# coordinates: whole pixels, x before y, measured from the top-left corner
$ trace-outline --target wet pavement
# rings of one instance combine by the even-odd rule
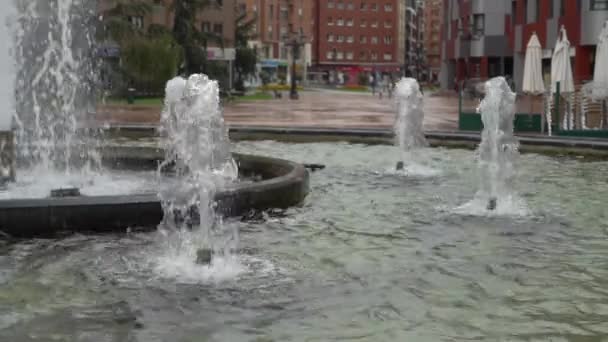
[[[289,100],[286,91],[282,99],[245,101],[229,103],[224,107],[224,114],[226,122],[232,126],[280,127],[347,128],[390,129],[394,123],[395,109],[394,99],[390,99],[385,96],[381,99],[369,93],[359,93],[342,91],[322,90],[314,91],[300,91],[300,100]],[[458,98],[454,96],[435,96],[427,94],[425,98],[425,130],[456,130],[458,118]],[[119,105],[109,105],[98,108],[97,120],[113,124],[154,124],[159,122],[160,108],[156,106]]]

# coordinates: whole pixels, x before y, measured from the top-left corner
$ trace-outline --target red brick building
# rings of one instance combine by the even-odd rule
[[[550,61],[553,49],[559,33],[559,29],[562,25],[566,28],[571,47],[570,54],[572,58],[572,67],[575,84],[579,84],[592,79],[597,40],[603,25],[608,18],[608,0],[515,0],[514,5],[514,28],[510,34],[510,43],[514,51],[516,85],[522,81],[526,46],[533,32],[536,32],[543,48],[543,72],[548,83],[550,76]]]
[[[238,0],[239,12],[247,13],[250,18],[256,18],[256,23],[253,29],[256,37],[250,44],[258,49],[259,68],[269,73],[273,78],[284,77],[289,82],[291,63],[291,49],[285,44],[290,37],[297,36],[302,37],[303,48],[297,64],[299,75],[311,66],[312,52],[312,46],[311,42],[315,39],[314,22],[313,18],[315,1],[311,0]]]
[[[345,83],[357,83],[359,75],[371,72],[390,73],[398,74],[402,72],[404,62],[405,40],[405,0],[387,0],[383,1],[367,0],[316,0],[315,11],[316,29],[313,51],[313,63],[315,71],[322,72],[335,81],[341,80]]]
[[[595,46],[603,24],[608,18],[608,0],[444,0],[443,6],[442,49],[442,65],[441,80],[442,88],[453,88],[455,82],[473,78],[484,79],[501,75],[512,76],[517,90],[521,90],[526,46],[532,33],[537,32],[543,49],[543,66],[546,81],[549,82],[551,56],[561,26],[565,25],[571,45],[572,66],[575,82],[580,83],[590,79],[593,71]]]
[[[437,81],[438,79],[441,67],[441,28],[442,20],[443,0],[426,0],[423,11],[424,11],[424,22],[425,28],[423,37],[426,57],[426,62],[428,69],[429,81]]]

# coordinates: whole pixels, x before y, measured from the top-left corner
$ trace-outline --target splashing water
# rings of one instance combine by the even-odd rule
[[[16,63],[16,82],[14,86],[16,116],[15,121],[19,163],[30,168],[69,175],[76,174],[78,178],[84,173],[92,173],[100,168],[95,131],[88,129],[86,124],[87,114],[95,109],[95,72],[93,56],[96,0],[33,0],[17,2],[17,20],[13,23],[15,48],[13,56]]]
[[[214,198],[217,189],[238,177],[237,167],[230,153],[229,142],[219,103],[219,90],[217,82],[211,80],[205,75],[194,74],[187,79],[177,77],[167,82],[165,104],[161,118],[163,133],[166,137],[165,147],[166,155],[164,163],[159,167],[160,195],[165,217],[159,228],[166,248],[158,263],[158,269],[162,274],[172,277],[178,272],[190,279],[199,274],[202,280],[223,275],[215,269],[231,265],[230,269],[239,269],[232,252],[238,243],[238,232],[236,227],[221,222],[221,218],[215,215]],[[200,250],[210,251],[212,256],[210,265],[203,266],[196,264],[197,256]],[[171,168],[171,177],[164,176],[161,172]]]
[[[524,216],[528,213],[525,204],[513,190],[513,183],[515,176],[515,170],[514,163],[518,155],[519,141],[513,136],[516,94],[512,92],[504,77],[497,77],[485,82],[485,96],[478,109],[481,113],[481,118],[484,126],[481,136],[481,142],[478,148],[478,155],[480,175],[480,187],[472,201],[457,209],[460,213],[487,215],[511,215]]]
[[[421,156],[416,153],[419,149],[428,146],[423,129],[424,114],[423,107],[423,97],[418,82],[413,78],[403,78],[396,84],[395,101],[397,109],[397,115],[394,126],[394,130],[397,146],[402,150],[402,162],[398,163],[397,171],[403,171],[408,174],[423,175],[434,175],[438,172],[422,164]]]
[[[4,45],[0,55],[0,131],[9,131],[11,128],[11,122],[14,115],[14,93],[15,71],[15,62],[13,57],[14,45],[14,29],[15,24],[12,20],[16,17],[16,8],[10,3],[4,5],[0,19],[0,41]]]

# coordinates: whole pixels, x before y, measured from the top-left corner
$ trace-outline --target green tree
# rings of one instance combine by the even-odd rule
[[[163,26],[154,24],[148,26],[148,30],[144,29],[143,20],[138,26],[136,21],[141,20],[153,10],[152,0],[117,0],[115,6],[103,13],[103,28],[98,31],[98,39],[117,42],[121,50],[120,63],[112,66],[113,74],[122,75],[117,91],[124,91],[127,86],[134,86],[139,89],[143,89],[154,92],[162,92],[166,81],[176,75],[182,58],[181,48],[172,37],[172,32]]]
[[[173,38],[169,35],[159,35],[154,37],[149,37],[133,40],[123,49],[121,58],[122,60],[123,71],[134,86],[139,89],[146,89],[155,92],[162,92],[167,81],[176,75],[181,59],[181,48],[173,43]]]
[[[152,6],[149,1],[143,0],[117,0],[116,5],[102,14],[103,16],[103,28],[98,31],[98,39],[103,40],[113,40],[120,45],[127,44],[132,40],[140,38],[145,35],[143,28],[137,26],[132,23],[133,18],[143,17],[152,11]]]
[[[244,90],[243,77],[245,76],[254,74],[256,70],[257,58],[257,54],[256,50],[248,46],[248,42],[256,37],[253,32],[253,28],[257,20],[257,15],[249,19],[246,13],[237,16],[235,28],[235,45],[236,49],[235,64],[235,69],[237,76],[237,80],[235,86],[236,90]]]
[[[203,32],[201,28],[196,27],[196,14],[211,6],[217,5],[217,0],[173,0],[172,5],[175,15],[173,30],[173,36],[177,44],[182,47],[184,54],[184,67],[183,72],[187,75],[195,73],[206,72],[207,58],[207,49],[208,43],[216,43],[223,48],[223,37],[212,32]]]

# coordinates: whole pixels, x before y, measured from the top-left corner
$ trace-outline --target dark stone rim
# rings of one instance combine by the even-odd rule
[[[0,200],[0,231],[10,236],[25,238],[54,235],[61,232],[124,232],[128,227],[145,230],[154,229],[162,219],[162,209],[156,193],[147,193],[119,196],[87,196],[56,198],[30,199]],[[278,208],[283,209],[300,204],[309,193],[309,175],[304,166],[290,161],[274,158],[240,154],[233,154],[239,166],[252,171],[266,172],[272,177],[256,182],[236,183],[216,193],[215,198],[219,214],[226,216],[240,216],[255,211],[260,211]],[[123,162],[129,158],[146,163],[153,162],[158,163],[161,150],[152,148],[144,148],[149,154],[141,153],[142,149],[123,148],[122,150],[133,150],[130,157],[118,155],[117,162]],[[116,147],[111,152],[117,152]]]
[[[377,144],[394,144],[394,135],[391,129],[376,129],[354,128],[345,129],[339,128],[293,127],[238,126],[233,126],[228,129],[232,140],[255,140],[266,139],[293,142],[308,142],[341,141],[354,143]],[[522,152],[544,153],[548,154],[589,155],[608,158],[608,139],[594,138],[585,138],[562,136],[552,136],[516,135],[520,142]],[[480,132],[454,131],[428,131],[424,133],[432,146],[460,147],[467,148],[475,147],[480,140]],[[108,133],[112,134],[142,137],[157,135],[157,128],[153,125],[117,125],[109,128]]]

